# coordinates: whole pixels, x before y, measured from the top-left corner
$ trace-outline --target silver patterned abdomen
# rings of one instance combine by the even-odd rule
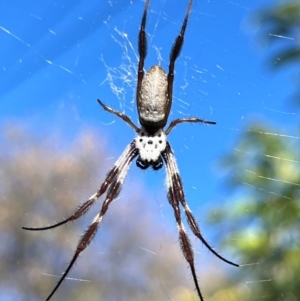
[[[160,127],[161,122],[162,124],[165,119],[165,111],[167,99],[167,87],[168,85],[167,80],[167,76],[164,70],[160,66],[156,66],[156,65],[151,67],[145,75],[143,79],[139,96],[138,103],[139,119],[142,126],[149,127],[153,127],[151,126]]]

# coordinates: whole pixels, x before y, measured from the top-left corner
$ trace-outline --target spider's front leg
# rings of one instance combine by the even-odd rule
[[[199,226],[188,205],[185,199],[183,187],[176,161],[169,143],[167,143],[167,146],[163,156],[166,166],[168,166],[169,174],[167,171],[168,179],[168,185],[172,186],[175,192],[176,199],[179,201],[183,208],[189,225],[192,231],[196,237],[200,239],[203,244],[217,257],[223,261],[231,265],[238,267],[239,265],[233,262],[228,260],[215,251],[206,240],[205,240],[200,231]]]
[[[162,154],[166,167],[167,175],[168,199],[170,203],[173,208],[175,217],[178,227],[180,242],[182,251],[184,255],[190,266],[195,285],[200,299],[202,301],[204,300],[199,287],[195,270],[193,253],[191,245],[187,236],[183,225],[181,220],[179,203],[181,204],[184,210],[189,226],[196,237],[200,239],[205,246],[216,256],[223,261],[231,265],[239,267],[239,265],[228,260],[215,251],[204,238],[201,233],[198,225],[193,215],[186,202],[182,182],[179,173],[175,158],[170,145],[167,141],[167,145],[165,150]]]
[[[165,161],[166,168],[167,174],[167,179],[168,193],[167,195],[169,202],[173,208],[176,221],[178,228],[180,245],[184,256],[188,263],[189,263],[192,274],[193,279],[195,284],[198,295],[201,301],[204,301],[198,282],[195,268],[194,259],[194,255],[190,241],[187,235],[183,224],[181,218],[179,203],[177,196],[177,192],[175,186],[173,183],[173,172],[171,164],[169,163],[168,154],[168,150],[165,150],[162,155]]]
[[[22,227],[23,230],[38,231],[52,229],[67,223],[68,222],[76,220],[87,212],[95,202],[99,199],[101,195],[105,193],[107,189],[120,173],[124,168],[128,159],[132,153],[136,151],[135,141],[128,146],[120,157],[117,161],[114,166],[109,172],[106,177],[99,190],[94,194],[86,201],[78,207],[74,213],[69,217],[58,223],[49,226],[43,227]]]
[[[117,162],[115,166],[117,170],[116,174],[114,178],[108,185],[107,194],[100,211],[95,217],[93,221],[82,236],[78,244],[74,255],[70,263],[60,279],[46,300],[49,301],[59,287],[62,283],[72,268],[78,257],[86,248],[92,240],[96,233],[98,229],[100,223],[103,217],[107,211],[110,204],[116,199],[120,192],[125,178],[131,162],[138,154],[138,150],[135,146],[135,141],[133,141],[126,149],[123,154]]]

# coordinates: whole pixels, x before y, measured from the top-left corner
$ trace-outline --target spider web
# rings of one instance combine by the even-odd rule
[[[234,89],[236,89],[234,99],[248,97],[248,91],[244,91],[234,83],[235,74],[227,71],[227,68],[220,63],[216,62],[213,72],[208,69],[198,67],[198,63],[191,62],[191,57],[184,56],[184,61],[181,66],[183,71],[175,73],[181,77],[180,94],[185,94],[186,90],[190,85],[194,85],[197,80],[204,86],[204,88],[198,88],[198,92],[208,99],[213,92],[208,88],[205,89],[207,83],[213,82],[215,86],[220,87],[221,85],[218,79],[221,72],[226,80],[226,86],[221,87],[223,91],[227,88],[226,94],[232,94]],[[121,31],[115,28],[118,38],[113,35],[112,36],[116,43],[122,50],[122,64],[115,68],[108,67],[104,62],[107,72],[107,78],[112,90],[118,98],[120,103],[120,107],[124,109],[124,102],[127,98],[122,89],[130,83],[134,85],[129,85],[128,89],[129,93],[135,95],[136,77],[136,64],[132,65],[131,57],[138,61],[138,57],[134,47],[128,37],[127,33]],[[245,130],[244,120],[252,120],[252,116],[263,114],[277,122],[285,115],[293,117],[298,115],[293,112],[288,112],[277,110],[263,102],[259,104],[261,107],[258,113],[256,106],[254,113],[251,105],[245,108],[234,108],[236,112],[230,112],[230,116],[239,120],[234,127],[226,126],[220,131],[232,132],[234,136]],[[288,184],[297,189],[299,186],[299,160],[291,160],[285,157],[276,156],[263,152],[254,154],[234,147],[234,152],[247,154],[248,157],[254,157],[259,156],[274,160],[281,162],[287,162],[297,176],[294,177],[295,182],[286,181],[280,178],[270,176],[266,177],[253,170],[244,169],[239,171],[238,173],[250,174],[258,178],[266,180],[272,183]],[[262,193],[267,200],[271,200],[275,196],[291,202],[291,198],[287,195],[277,193],[276,190],[269,190],[262,187],[251,184],[251,181],[242,181],[233,171],[231,177],[234,177],[239,183],[240,189],[245,194],[248,188],[258,192]],[[157,19],[152,30],[151,34],[148,34],[150,48],[149,52],[154,48],[158,64],[166,63],[162,57],[161,50],[155,45],[151,46],[158,30],[159,21],[163,19],[168,20],[168,18],[160,12],[151,9],[151,13],[155,15]],[[266,137],[266,141],[270,136],[286,139],[288,144],[295,145],[299,145],[299,136],[281,133],[253,130],[248,129],[247,131]],[[273,282],[266,272],[266,277],[255,280],[249,280],[245,276],[244,288],[251,297],[252,294],[251,289],[255,290],[257,286],[263,287],[265,283]],[[177,115],[188,116],[187,110],[194,111],[192,106],[181,98],[175,96],[173,100]],[[250,241],[260,232],[258,227],[249,225],[246,240]],[[246,262],[241,265],[245,269],[260,269],[266,259],[263,259],[262,265],[260,262]],[[234,197],[225,202],[230,207],[230,202],[238,202],[238,197]],[[246,12],[250,9],[241,6],[237,3],[230,3],[239,7],[242,11]],[[187,149],[195,143],[190,141],[183,146]],[[217,269],[216,273],[220,275],[220,279],[226,276]],[[225,228],[234,228],[228,221]],[[229,236],[227,244],[234,239],[234,235],[230,238]],[[230,111],[230,103],[228,102],[226,111]],[[277,116],[269,116],[269,113],[277,113]],[[191,71],[191,75],[186,73],[189,67]],[[213,114],[214,108],[210,104],[210,109]],[[121,87],[116,86],[121,80]],[[196,191],[197,185],[191,187]],[[220,237],[220,232],[215,236]],[[212,17],[206,13],[206,17]],[[258,116],[263,120],[264,116]],[[298,239],[296,235],[293,239]],[[255,298],[260,298],[260,296],[255,296]],[[271,95],[267,96],[272,99]],[[287,294],[285,290],[283,294]],[[264,298],[269,296],[261,296]],[[204,41],[208,43],[211,41]]]
[[[200,286],[208,300],[223,300],[226,290],[249,299],[296,300],[294,288],[300,286],[293,252],[299,251],[298,219],[289,225],[287,218],[299,210],[295,201],[299,196],[299,132],[295,125],[299,120],[298,110],[288,102],[294,91],[293,82],[297,80],[287,69],[275,74],[267,70],[265,63],[274,49],[261,48],[257,33],[249,19],[262,5],[258,0],[246,5],[243,1],[194,1],[182,52],[176,64],[173,104],[170,119],[195,116],[218,122],[216,126],[186,125],[178,127],[170,137],[182,176],[187,200],[200,223],[203,235],[226,257],[243,265],[239,270],[226,266],[211,255],[189,234],[194,247]],[[98,97],[108,105],[127,114],[137,123],[138,119],[135,102],[137,65],[138,61],[137,37],[144,1],[110,1],[105,4],[92,1],[88,6],[81,1],[64,1],[59,6],[51,0],[44,4],[28,3],[27,7],[10,7],[9,3],[3,4],[3,21],[0,25],[0,32],[4,47],[1,51],[1,80],[2,126],[22,125],[38,137],[47,137],[59,129],[64,137],[51,140],[61,152],[69,152],[67,144],[77,138],[82,129],[97,129],[99,136],[92,138],[110,146],[101,157],[108,165],[97,173],[101,178],[134,136],[131,130],[113,116],[101,111],[96,102]],[[122,225],[135,223],[129,216],[122,217],[121,211],[135,213],[129,199],[130,194],[136,182],[141,191],[136,200],[148,204],[146,208],[159,216],[154,222],[163,226],[154,229],[149,243],[137,241],[133,254],[138,249],[144,254],[153,254],[152,262],[169,257],[162,251],[172,244],[172,250],[179,249],[174,219],[166,199],[164,172],[141,172],[133,166],[117,204],[121,209],[113,212],[106,223],[105,230],[117,222],[112,216],[116,214]],[[187,5],[182,2],[177,8],[170,4],[170,0],[151,0],[147,26],[148,48],[145,69],[157,63],[167,70],[170,50],[180,27]],[[59,276],[71,256],[79,234],[69,232],[72,248],[63,244],[60,236],[55,247],[63,246],[68,252],[48,266],[57,265],[57,269],[52,273],[39,262],[39,276],[44,275],[38,284],[33,280],[35,291],[22,286],[21,279],[12,280],[19,266],[7,266],[1,270],[17,293],[6,288],[1,298],[7,300],[28,296],[39,299],[48,294],[35,288],[53,279],[45,274]],[[97,285],[97,269],[92,262],[87,265],[94,272],[87,274],[83,261],[95,255],[104,259],[105,247],[97,254],[98,245],[105,241],[108,249],[113,243],[109,236],[102,233],[81,258],[75,273],[74,290],[79,282],[90,281]],[[165,273],[152,271],[152,278],[157,277],[161,293],[171,299],[189,294],[196,300],[188,270],[178,268],[186,265],[179,252],[176,270],[182,279],[175,291],[165,287]],[[78,198],[58,213],[46,217],[45,208],[53,208],[43,200],[35,212],[40,217],[33,222],[43,225],[68,213],[100,183],[96,177],[90,190],[84,189]],[[44,232],[34,236],[27,233],[5,235],[1,234],[2,241],[37,240],[52,234]],[[127,253],[115,247],[115,258],[122,262],[121,275],[139,269],[136,262],[125,265],[123,258]],[[276,231],[271,231],[271,217],[265,222],[265,211],[273,212],[279,222]],[[0,218],[1,228],[6,229],[6,219],[12,214],[11,203],[4,203],[9,213]],[[25,246],[27,252],[34,252],[37,258],[45,253],[45,248]],[[0,252],[4,259],[10,259],[9,245]],[[56,293],[62,295],[69,294],[71,289],[63,288]],[[13,156],[16,150],[5,144],[9,156]],[[294,37],[276,36],[277,39],[295,41]],[[135,291],[148,280],[140,275],[141,279]],[[32,210],[19,207],[20,215]],[[257,246],[264,246],[267,251],[258,253]],[[82,222],[87,225],[94,212]],[[28,264],[28,257],[23,258],[22,265]],[[106,265],[100,268],[102,273],[107,273]],[[261,207],[261,211],[255,211],[254,204]],[[21,228],[14,222],[10,228]],[[10,202],[20,202],[20,196]],[[241,139],[248,136],[248,144]],[[91,148],[96,147],[96,142],[91,142]],[[271,238],[266,238],[266,227]],[[78,233],[84,228],[79,224]]]

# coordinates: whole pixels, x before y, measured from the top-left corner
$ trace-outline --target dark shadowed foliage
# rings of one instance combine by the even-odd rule
[[[300,83],[298,73],[299,75],[300,55],[300,42],[299,38],[300,26],[300,5],[299,1],[277,1],[279,2],[264,9],[255,15],[254,19],[256,24],[259,29],[259,41],[270,46],[274,53],[269,57],[268,64],[274,70],[278,70],[279,67],[297,67],[292,70],[292,81],[296,83],[298,91],[295,97],[295,101],[298,106],[300,106]]]

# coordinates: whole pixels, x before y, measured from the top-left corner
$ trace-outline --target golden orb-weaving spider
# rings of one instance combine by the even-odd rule
[[[113,167],[108,173],[99,190],[86,201],[78,207],[70,217],[60,222],[50,226],[39,228],[33,228],[23,227],[23,229],[35,231],[51,229],[77,219],[86,213],[97,200],[106,192],[106,195],[100,211],[95,217],[93,221],[81,237],[74,255],[70,263],[58,282],[46,300],[51,298],[68,274],[80,254],[88,245],[95,235],[101,221],[111,203],[116,199],[119,194],[131,162],[137,157],[136,164],[139,168],[144,169],[151,167],[155,170],[159,170],[165,164],[168,190],[167,197],[173,209],[178,228],[180,245],[184,256],[189,265],[199,298],[204,301],[197,279],[192,248],[182,222],[180,205],[183,209],[189,226],[193,233],[212,253],[225,262],[234,266],[238,265],[224,258],[211,247],[201,234],[199,227],[186,202],[182,182],[173,152],[167,139],[168,135],[175,126],[181,123],[194,123],[217,124],[213,122],[197,118],[182,118],[173,120],[164,131],[172,105],[174,73],[175,62],[179,55],[183,44],[185,32],[193,0],[189,0],[185,17],[180,32],[175,41],[171,50],[168,75],[159,65],[153,66],[144,74],[144,63],[147,52],[147,40],[145,30],[147,14],[150,0],[146,0],[145,6],[140,28],[138,45],[139,57],[136,97],[137,107],[141,128],[135,125],[128,116],[105,105],[102,101],[98,100],[103,109],[117,116],[127,123],[137,133],[137,137],[128,145]]]

